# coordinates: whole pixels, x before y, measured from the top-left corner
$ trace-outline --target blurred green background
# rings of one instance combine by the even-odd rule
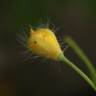
[[[60,29],[55,33],[61,37],[65,35],[69,35],[73,37],[84,51],[87,54],[94,64],[95,67],[96,65],[96,42],[95,44],[96,38],[96,1],[94,0],[1,0],[0,3],[0,85],[2,85],[0,88],[0,94],[4,95],[0,95],[0,96],[15,96],[13,95],[22,96],[65,96],[63,95],[70,96],[76,96],[74,95],[81,96],[95,96],[94,92],[86,82],[80,77],[71,69],[67,66],[63,64],[56,62],[48,60],[45,61],[40,59],[24,61],[23,57],[20,53],[19,46],[18,48],[18,43],[16,42],[17,36],[20,32],[20,29],[23,24],[31,24],[35,26],[38,25],[38,22],[47,22],[48,17],[49,18],[51,23],[53,23],[56,27],[60,27]],[[65,52],[65,55],[71,59],[83,70],[88,74],[88,73],[85,66],[74,53],[70,48]],[[5,95],[3,93],[7,93]]]

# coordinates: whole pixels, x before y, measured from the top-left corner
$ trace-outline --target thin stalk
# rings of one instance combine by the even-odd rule
[[[59,60],[60,60],[67,64],[75,71],[88,83],[96,92],[96,86],[95,85],[89,77],[83,72],[73,63],[69,60],[63,55],[60,55]]]
[[[91,77],[94,81],[95,84],[96,82],[96,70],[93,65],[91,61],[89,59],[84,53],[78,46],[74,40],[69,37],[65,37],[64,41],[73,49],[80,58],[86,65],[90,73]]]

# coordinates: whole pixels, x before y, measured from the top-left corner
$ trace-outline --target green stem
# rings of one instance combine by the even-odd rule
[[[67,59],[64,55],[60,55],[59,60],[62,61],[67,64],[80,75],[92,88],[96,91],[96,86],[95,85],[89,77],[84,73],[73,63]]]
[[[89,59],[84,53],[77,45],[76,42],[69,37],[65,37],[64,41],[68,43],[68,44],[76,53],[80,58],[82,60],[83,60],[87,67],[90,73],[92,80],[94,80],[95,84],[96,82],[96,70],[92,64],[92,63]]]

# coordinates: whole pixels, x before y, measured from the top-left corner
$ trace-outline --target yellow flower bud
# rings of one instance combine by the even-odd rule
[[[29,38],[28,36],[27,45],[28,49],[33,53],[40,56],[45,57],[56,60],[58,60],[59,57],[57,57],[61,54],[63,54],[63,53],[58,42],[56,37],[54,33],[55,32],[51,32],[53,31],[47,28],[38,28],[35,30],[34,31],[31,27]]]

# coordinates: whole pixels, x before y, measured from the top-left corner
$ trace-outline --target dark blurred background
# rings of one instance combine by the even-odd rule
[[[54,61],[48,60],[34,59],[30,59],[26,61],[21,57],[25,57],[19,53],[21,49],[18,47],[18,43],[16,42],[17,36],[20,32],[19,31],[23,23],[24,24],[30,24],[34,25],[34,26],[38,24],[37,22],[47,22],[48,17],[49,18],[51,23],[53,23],[56,27],[60,27],[60,29],[56,32],[59,36],[69,35],[73,37],[77,42],[80,47],[81,47],[91,60],[93,63],[95,67],[96,65],[96,13],[96,1],[94,0],[0,0],[0,96],[53,96],[96,96],[95,93],[91,87],[79,76],[70,68],[62,63],[59,63]],[[72,50],[69,48],[65,53],[65,55],[76,63],[84,72],[88,74],[88,71],[85,66]]]

